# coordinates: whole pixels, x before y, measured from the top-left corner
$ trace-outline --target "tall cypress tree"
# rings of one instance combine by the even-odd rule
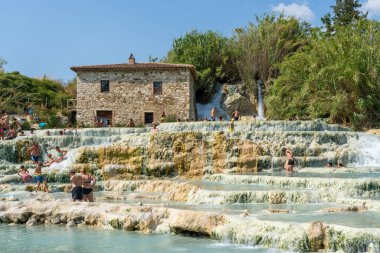
[[[367,19],[367,13],[363,13],[360,9],[361,5],[362,6],[358,0],[336,0],[336,4],[334,6],[330,6],[333,11],[333,16],[328,12],[323,18],[322,16],[321,20],[324,24],[326,28],[327,32],[333,32],[335,26],[344,26],[351,25],[357,22],[362,19]]]

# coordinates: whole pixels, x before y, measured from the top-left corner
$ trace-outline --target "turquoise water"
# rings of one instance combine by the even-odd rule
[[[0,253],[22,253],[37,252],[42,253],[69,252],[80,253],[95,252],[100,253],[104,252],[111,253],[119,253],[134,252],[132,253],[147,252],[163,253],[170,252],[181,252],[208,253],[219,252],[223,253],[232,252],[274,253],[279,251],[272,249],[265,249],[248,246],[226,244],[207,239],[164,234],[148,234],[148,235],[131,232],[116,230],[100,230],[92,228],[69,228],[57,226],[43,226],[27,227],[24,225],[16,225],[12,226],[4,224],[0,224]]]

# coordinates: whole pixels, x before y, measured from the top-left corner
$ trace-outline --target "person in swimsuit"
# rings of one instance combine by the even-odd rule
[[[10,128],[9,116],[7,112],[6,111],[3,117],[2,116],[3,123],[4,125],[3,124],[4,131],[8,131]]]
[[[55,149],[57,153],[57,158],[55,162],[59,163],[59,162],[63,161],[64,156],[67,154],[67,151],[65,151],[61,150],[58,146],[56,147],[55,148]]]
[[[58,162],[54,159],[53,158],[52,154],[49,153],[47,156],[48,157],[48,161],[43,165],[47,167],[48,167],[52,164]]]
[[[159,131],[156,124],[154,123],[153,122],[153,127],[151,131],[153,132],[151,133],[157,133]]]
[[[31,156],[31,160],[34,162],[32,163],[38,164],[38,162],[40,154],[40,149],[37,142],[35,142],[32,147],[28,149],[28,152]]]
[[[72,183],[72,199],[74,202],[78,200],[78,201],[82,201],[83,199],[83,193],[82,182],[82,178],[80,175],[76,175],[76,174],[75,170],[70,170],[69,174],[71,183]]]
[[[32,180],[32,176],[30,175],[28,170],[26,169],[24,165],[21,165],[19,170],[18,173],[22,178],[23,183],[27,183],[31,181]]]
[[[236,121],[238,121],[240,118],[240,112],[236,109],[232,114],[233,119]]]
[[[127,127],[135,127],[135,125],[132,119],[129,119],[129,121],[127,125]]]
[[[166,122],[166,117],[167,119],[165,112],[163,111],[161,115],[160,122],[161,120],[161,124],[162,123]]]
[[[36,192],[39,191],[41,184],[43,184],[42,190],[45,190],[43,191],[48,192],[47,180],[42,174],[42,168],[43,164],[42,163],[38,163],[38,165],[35,170],[34,174],[37,184],[36,188]]]
[[[83,193],[83,200],[86,201],[90,202],[94,202],[94,200],[93,189],[92,189],[96,182],[96,178],[91,175],[92,174],[87,173],[87,172],[86,168],[81,168],[81,174]]]
[[[231,120],[228,126],[228,130],[231,132],[235,131],[234,130],[234,119],[231,119]]]
[[[13,116],[13,121],[16,126],[17,126],[17,130],[18,132],[22,130],[22,126],[20,122],[14,117]]]
[[[5,139],[9,140],[13,139],[17,137],[16,130],[15,132],[14,128],[10,128],[8,132],[7,131],[7,135]]]
[[[211,117],[211,120],[214,121],[215,121],[216,117],[216,107],[213,107],[210,113]]]
[[[284,168],[286,171],[287,172],[292,172],[290,173],[294,172],[295,161],[295,157],[294,159],[293,154],[291,150],[287,149],[286,148],[285,154],[286,152],[287,159],[286,164],[285,162]]]

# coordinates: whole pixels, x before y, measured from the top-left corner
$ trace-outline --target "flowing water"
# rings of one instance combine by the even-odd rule
[[[237,122],[234,132],[226,131],[228,122],[197,122],[160,124],[158,133],[152,134],[148,128],[118,128],[84,129],[69,132],[60,137],[57,130],[51,130],[52,136],[46,136],[43,130],[34,135],[0,143],[0,223],[25,223],[24,218],[13,218],[21,210],[41,210],[38,205],[60,203],[63,209],[70,200],[70,193],[65,193],[64,188],[68,181],[67,170],[85,167],[98,177],[95,195],[98,210],[105,210],[102,229],[88,227],[89,220],[76,228],[66,228],[62,226],[43,225],[31,227],[0,224],[0,245],[7,245],[0,252],[27,252],[31,251],[54,252],[145,252],[153,249],[157,252],[274,252],[278,250],[311,251],[310,240],[305,239],[307,228],[312,222],[321,221],[328,225],[329,251],[366,252],[370,243],[380,247],[380,136],[354,132],[341,126],[327,124],[322,121],[260,121],[256,122]],[[33,142],[38,142],[45,158],[48,152],[55,156],[54,146],[69,150],[65,161],[42,169],[48,178],[51,193],[47,194],[25,191],[25,186],[16,174],[20,165],[24,164],[33,175],[34,168],[25,150]],[[122,208],[144,208],[166,208],[165,215],[172,215],[167,218],[158,217],[160,226],[150,228],[150,235],[115,230],[110,228],[122,229],[127,219],[145,220],[147,213],[118,218]],[[222,215],[227,223],[197,228],[190,221],[183,225],[178,217],[182,213],[194,216],[193,220],[200,216],[203,224],[207,215]],[[292,149],[297,161],[295,174],[286,174],[282,168],[286,159],[281,150],[285,147]],[[91,210],[89,205],[82,209],[73,205],[59,211],[59,215]],[[328,161],[334,164],[341,161],[346,167],[342,168],[323,168]],[[45,221],[54,224],[65,224],[67,220],[55,222],[52,216]],[[198,238],[207,234],[211,239]],[[84,213],[83,217],[91,217],[91,213]],[[209,115],[209,108],[202,110]],[[138,226],[133,230],[144,230]],[[187,233],[193,237],[183,237]],[[82,243],[97,241],[102,243]]]
[[[200,238],[176,236],[165,234],[156,234],[144,235],[133,232],[124,232],[109,230],[103,230],[76,228],[70,228],[47,226],[31,227],[27,227],[20,225],[12,226],[0,224],[0,245],[5,246],[0,248],[0,253],[12,253],[17,252],[21,253],[34,252],[48,253],[61,252],[73,252],[77,253],[104,252],[120,253],[131,252],[155,252],[159,253],[174,252],[191,252],[198,253],[221,252],[255,252],[260,253],[269,252],[274,253],[279,251],[272,249],[264,249],[251,246],[247,246],[227,244]]]
[[[262,81],[260,80],[259,80],[257,85],[258,87],[258,92],[257,90],[258,96],[258,113],[257,118],[260,119],[265,119],[264,108],[264,98],[262,88],[263,84],[264,85]]]
[[[223,109],[221,105],[222,97],[223,85],[218,85],[216,88],[213,98],[210,103],[205,104],[197,103],[196,105],[198,117],[199,120],[209,119],[209,121],[211,117],[210,115],[211,109],[215,107],[216,109],[216,113],[217,117],[222,116],[224,120],[229,120],[229,116]]]

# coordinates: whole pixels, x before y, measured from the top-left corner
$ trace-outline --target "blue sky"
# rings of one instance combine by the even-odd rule
[[[0,38],[0,56],[9,62],[5,67],[5,71],[19,71],[23,74],[34,77],[40,77],[44,75],[56,79],[68,80],[75,77],[75,73],[70,70],[70,66],[83,65],[120,63],[127,62],[130,53],[134,53],[138,62],[148,61],[149,55],[162,58],[171,47],[173,39],[180,36],[193,29],[201,31],[212,30],[218,31],[226,35],[231,35],[234,28],[245,26],[251,21],[255,21],[255,15],[267,13],[284,11],[286,15],[293,15],[310,22],[314,25],[320,25],[320,17],[330,10],[329,6],[336,2],[332,0],[285,0],[281,1],[269,0],[109,0],[0,0],[1,33]],[[380,18],[380,0],[362,0],[365,9],[370,11],[371,18]]]

